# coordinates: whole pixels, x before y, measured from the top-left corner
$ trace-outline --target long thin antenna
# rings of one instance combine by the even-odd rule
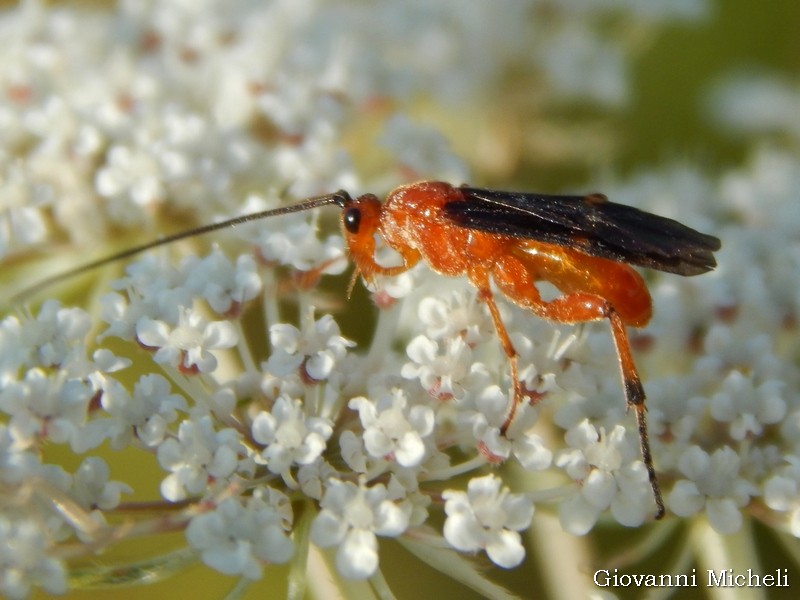
[[[105,265],[137,255],[148,250],[180,240],[232,227],[253,221],[312,209],[332,204],[342,207],[351,200],[349,195],[344,189],[333,193],[307,199],[301,202],[274,209],[249,214],[169,235],[122,251],[56,274],[41,280],[13,295],[10,300],[15,304],[23,302],[40,291],[58,283]]]

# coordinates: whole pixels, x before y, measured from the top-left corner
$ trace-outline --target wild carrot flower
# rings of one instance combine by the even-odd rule
[[[497,296],[519,358],[519,379],[527,399],[508,428],[503,427],[514,385],[486,308],[464,279],[440,277],[422,263],[404,275],[367,282],[374,305],[355,301],[345,308],[347,261],[332,209],[278,217],[215,234],[210,250],[202,239],[187,240],[42,290],[35,299],[10,301],[0,324],[0,593],[8,597],[141,582],[201,561],[214,571],[241,578],[232,595],[259,581],[291,599],[320,591],[327,580],[390,598],[393,560],[402,547],[437,571],[487,597],[512,597],[497,580],[500,569],[526,568],[541,587],[592,590],[591,581],[575,564],[609,528],[644,526],[656,511],[619,382],[615,351],[604,324],[571,327],[548,324]],[[170,232],[342,188],[380,193],[413,179],[443,179],[458,184],[498,167],[497,132],[510,129],[502,117],[463,157],[450,148],[451,133],[414,115],[428,104],[447,107],[462,128],[474,128],[498,96],[518,98],[549,147],[533,159],[596,156],[592,127],[573,132],[545,107],[579,98],[603,112],[628,101],[630,40],[668,20],[695,21],[707,15],[705,2],[635,2],[622,10],[605,3],[543,3],[532,0],[417,3],[297,0],[146,3],[122,0],[113,8],[68,7],[29,0],[0,14],[0,252],[4,297],[47,275]],[[656,309],[651,325],[631,335],[647,392],[653,452],[669,513],[641,547],[652,553],[682,523],[693,533],[667,569],[688,570],[693,561],[728,569],[704,541],[723,548],[758,520],[780,539],[800,535],[800,402],[796,334],[800,276],[797,135],[779,144],[758,146],[748,161],[719,175],[676,163],[605,182],[609,197],[681,220],[723,238],[718,270],[698,278],[647,275]],[[767,81],[755,97],[782,109],[747,122],[748,130],[797,129],[787,105],[797,95],[794,84]],[[121,543],[145,536],[157,538],[145,569],[101,554]],[[157,474],[149,491],[135,486],[120,451],[143,458]],[[718,112],[729,122],[746,109],[721,87]],[[185,547],[164,551],[159,536],[183,531]],[[390,248],[378,247],[379,261],[397,260]]]

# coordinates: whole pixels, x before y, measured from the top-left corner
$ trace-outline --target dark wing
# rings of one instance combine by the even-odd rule
[[[444,215],[458,226],[575,248],[587,254],[644,267],[684,275],[694,275],[709,271],[717,265],[712,252],[719,250],[722,242],[716,237],[701,233],[674,220],[642,211],[633,207],[611,202],[599,194],[584,196],[568,196],[496,191],[477,188],[460,187],[464,200],[448,202],[444,207]]]

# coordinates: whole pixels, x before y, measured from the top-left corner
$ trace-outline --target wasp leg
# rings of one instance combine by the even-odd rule
[[[624,324],[616,311],[611,308],[608,316],[619,360],[623,384],[628,408],[633,407],[636,416],[642,459],[647,471],[649,481],[657,507],[655,518],[660,519],[665,515],[665,508],[655,470],[649,441],[646,417],[645,393],[633,359],[629,339]]]
[[[490,312],[493,323],[502,347],[508,359],[510,366],[510,373],[513,384],[514,392],[514,398],[508,410],[508,413],[500,430],[501,435],[505,435],[508,428],[513,421],[518,406],[523,400],[523,396],[522,387],[518,377],[518,355],[511,341],[509,334],[502,321],[500,313],[489,286],[478,290],[478,299],[485,302]]]
[[[347,291],[347,298],[350,299],[353,290],[359,274],[363,277],[364,281],[368,284],[372,282],[375,274],[390,277],[399,275],[407,271],[417,264],[421,259],[419,252],[409,247],[400,247],[397,250],[403,260],[403,265],[388,267],[381,266],[375,261],[374,254],[374,245],[370,253],[351,253],[355,266]]]
[[[375,245],[373,239],[369,238],[368,243],[362,246],[350,247],[350,256],[365,279],[369,282],[374,275],[391,276],[399,275],[415,266],[422,258],[422,256],[419,251],[412,247],[399,244],[391,246],[400,256],[403,262],[402,265],[387,267],[382,266],[375,261]]]
[[[646,418],[645,392],[634,362],[629,340],[623,320],[610,302],[599,295],[583,292],[568,293],[550,301],[543,300],[536,287],[535,280],[528,265],[511,255],[500,259],[493,268],[492,275],[501,291],[513,302],[547,320],[563,323],[575,323],[608,319],[617,351],[627,407],[635,410],[641,453],[657,508],[655,519],[662,519],[665,509],[653,462],[649,441]]]

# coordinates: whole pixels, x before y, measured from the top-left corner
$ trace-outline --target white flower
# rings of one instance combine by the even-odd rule
[[[34,585],[39,586],[51,594],[64,594],[67,590],[67,575],[65,567],[60,561],[48,554],[52,543],[51,534],[46,523],[30,519],[11,518],[5,515],[0,515],[0,539],[4,540],[0,548],[0,590],[5,596],[16,600],[27,597]]]
[[[401,372],[402,376],[407,379],[419,379],[421,385],[429,394],[440,399],[445,400],[453,398],[459,400],[465,396],[464,381],[469,374],[472,363],[472,354],[469,347],[463,339],[459,337],[447,340],[442,350],[439,343],[423,335],[418,335],[406,346],[406,352],[411,361],[403,365]]]
[[[327,419],[304,414],[303,403],[299,400],[293,400],[282,395],[276,401],[270,412],[260,411],[253,420],[252,429],[253,439],[267,447],[260,453],[271,473],[282,474],[294,465],[308,465],[317,460],[325,449],[333,430],[331,422]]]
[[[732,370],[722,383],[721,390],[712,397],[710,403],[711,414],[716,420],[730,423],[730,435],[734,440],[741,441],[748,435],[757,436],[762,433],[764,425],[770,425],[779,422],[786,415],[786,403],[781,396],[782,382],[774,380],[765,382],[756,387],[751,376],[746,376],[738,370]]]
[[[109,481],[110,470],[105,461],[97,457],[88,457],[83,461],[74,475],[70,492],[71,496],[83,506],[88,509],[94,509],[109,510],[117,507],[122,493],[132,493],[133,489],[127,484],[116,481]]]
[[[231,193],[231,183],[234,178],[247,172],[252,165],[254,150],[250,139],[242,135],[239,129],[220,127],[217,119],[209,119],[205,112],[195,112],[192,107],[170,103],[160,107],[154,124],[162,130],[156,140],[141,140],[140,144],[157,162],[165,184],[172,189],[179,188],[182,192],[182,204],[210,202],[215,195],[226,195]]]
[[[323,241],[319,237],[316,223],[317,213],[286,215],[277,227],[260,227],[252,234],[245,236],[257,245],[260,257],[268,263],[291,266],[298,271],[304,272],[328,262],[324,272],[334,274],[341,273],[347,266],[341,237],[332,236]],[[247,211],[254,212],[277,207],[273,202],[266,202],[256,197],[249,197]]]
[[[62,376],[48,377],[41,369],[31,369],[26,374],[24,380],[12,383],[0,391],[0,408],[11,417],[8,426],[12,436],[20,447],[31,447],[40,437],[57,443],[70,443],[76,451],[82,451],[100,444],[102,437],[97,437],[99,429],[89,436],[90,430],[86,426],[88,418],[89,405],[97,392],[90,382],[78,379],[67,379]]]
[[[33,452],[22,449],[16,443],[9,430],[5,424],[0,423],[0,481],[4,484],[17,484],[29,477],[38,476],[41,465],[39,460]]]
[[[0,389],[7,383],[17,379],[20,367],[30,360],[28,348],[22,343],[23,330],[26,326],[15,316],[6,316],[0,323]]]
[[[160,296],[179,290],[183,291],[183,301],[178,304],[186,307],[192,300],[192,291],[185,288],[186,270],[179,268],[155,254],[149,254],[127,265],[125,269],[125,276],[111,283],[113,289],[127,291],[129,296],[140,298],[149,303],[161,303]],[[169,302],[174,302],[176,298],[172,297]]]
[[[161,494],[168,500],[175,502],[185,499],[190,495],[202,494],[209,490],[209,484],[219,479],[225,480],[237,470],[241,448],[240,435],[234,429],[223,429],[216,432],[211,417],[205,416],[197,420],[187,420],[182,422],[178,431],[178,437],[165,440],[158,448],[158,456],[159,464],[171,473],[161,482]]]
[[[217,360],[211,350],[229,348],[237,343],[237,335],[233,326],[228,321],[218,321],[209,323],[197,312],[187,309],[180,310],[178,325],[173,328],[164,322],[143,317],[136,323],[136,335],[140,343],[147,347],[157,349],[152,359],[158,363],[163,363],[178,367],[187,373],[196,372],[206,373],[211,372],[216,368]]]
[[[552,462],[552,452],[546,447],[542,438],[532,430],[538,419],[537,412],[527,403],[523,403],[516,407],[514,418],[506,431],[501,433],[502,428],[506,421],[510,403],[516,401],[509,394],[503,393],[498,386],[489,386],[479,397],[476,402],[478,409],[471,417],[473,435],[477,441],[479,449],[493,462],[505,461],[513,454],[524,468],[533,471],[546,469]],[[480,410],[488,404],[491,408]]]
[[[753,73],[731,77],[717,86],[711,99],[711,116],[727,129],[737,133],[755,133],[770,132],[782,135],[789,134],[800,140],[800,118],[797,114],[796,108],[800,100],[800,86],[775,74],[767,73]]]
[[[317,89],[297,80],[290,80],[278,88],[271,90],[267,90],[258,97],[258,105],[265,115],[279,127],[285,136],[299,136],[308,135],[323,123],[327,124],[329,128],[335,128],[341,121],[344,116],[342,100],[332,93],[322,93]]]
[[[672,376],[648,382],[648,410],[651,439],[656,444],[661,436],[667,437],[675,443],[660,446],[659,461],[662,468],[670,468],[677,459],[666,464],[666,452],[671,447],[681,452],[707,416],[709,400],[700,394],[698,377],[684,376]]]
[[[98,342],[111,335],[125,340],[134,340],[139,319],[146,318],[174,325],[178,323],[182,312],[192,306],[194,293],[186,284],[183,271],[149,256],[128,266],[125,277],[115,282],[114,287],[127,291],[127,298],[120,294],[113,293],[104,295],[100,300],[102,320],[110,325],[98,338]]]
[[[726,446],[717,450],[710,455],[694,444],[684,452],[679,463],[680,470],[688,478],[677,481],[667,499],[668,507],[679,516],[690,516],[704,509],[709,522],[714,530],[723,534],[735,533],[740,527],[742,522],[741,508],[747,505],[751,496],[756,495],[756,489],[750,482],[740,476],[740,458],[732,448]]]
[[[429,407],[423,405],[409,406],[407,397],[401,389],[394,388],[387,394],[381,396],[374,402],[364,397],[352,398],[348,405],[351,409],[358,410],[361,423],[364,430],[363,437],[366,450],[374,458],[382,458],[395,461],[404,468],[418,466],[424,459],[426,452],[425,439],[432,433],[434,425],[434,411]]]
[[[52,201],[52,193],[48,186],[43,185],[28,173],[24,162],[13,161],[0,167],[6,167],[0,173],[0,259],[16,250],[42,242],[46,238],[47,229],[42,208]]]
[[[467,344],[472,347],[491,338],[494,332],[493,325],[485,308],[476,299],[474,294],[468,293],[464,290],[456,290],[445,297],[435,296],[426,296],[420,302],[418,308],[418,317],[425,326],[426,335],[435,340],[446,339],[458,336],[463,337]]]
[[[646,469],[638,457],[637,447],[627,441],[625,428],[619,424],[608,435],[602,427],[598,430],[586,419],[567,432],[565,439],[572,448],[560,451],[555,458],[555,464],[563,469],[578,485],[576,493],[562,502],[559,508],[559,518],[564,529],[575,535],[583,535],[593,527],[601,512],[609,508],[617,521],[626,526],[637,526],[642,524],[654,507]]]
[[[788,455],[785,459],[788,464],[781,469],[764,483],[763,495],[765,504],[770,508],[777,511],[789,513],[789,528],[794,537],[800,537],[800,457],[793,455]]]
[[[280,492],[270,488],[268,493],[258,488],[250,498],[226,498],[212,512],[204,513],[193,518],[186,531],[186,536],[191,546],[200,551],[205,564],[227,575],[240,575],[253,580],[261,578],[263,563],[281,564],[289,560],[294,552],[294,544],[285,531],[291,526],[292,512],[289,498]]]
[[[120,383],[112,380],[106,385],[101,398],[102,407],[114,418],[108,434],[113,447],[120,448],[127,444],[134,435],[147,446],[155,446],[162,442],[167,432],[168,425],[177,419],[177,411],[187,411],[187,402],[182,396],[171,393],[169,381],[161,375],[149,374],[141,377],[134,386],[133,394],[129,393]]]
[[[734,233],[745,247],[731,249],[735,254],[732,258],[745,258],[752,271],[748,278],[758,273],[752,252],[758,247],[766,251],[758,266],[766,269],[765,275],[773,275],[769,263],[785,267],[774,272],[776,279],[769,277],[766,281],[771,289],[787,282],[786,277],[788,264],[782,260],[786,255],[773,247],[774,237],[763,234],[767,230],[771,232],[779,231],[788,232],[796,230],[800,217],[797,213],[791,190],[795,189],[800,175],[796,154],[769,144],[760,145],[753,151],[747,164],[742,169],[729,172],[722,178],[720,194],[725,197],[739,219],[749,226],[748,232],[755,235],[745,235],[741,230]],[[744,282],[737,278],[730,282],[738,293],[748,291],[735,284]],[[753,202],[753,197],[760,197],[760,202]],[[750,293],[758,293],[757,289]],[[749,229],[755,226],[756,230]]]
[[[84,311],[77,308],[64,308],[56,300],[47,300],[41,307],[35,319],[27,321],[23,326],[21,342],[25,352],[31,353],[25,364],[32,366],[52,367],[64,364],[76,353],[83,352],[86,336],[91,326],[91,317]]]
[[[223,315],[257,296],[261,291],[262,283],[256,269],[255,259],[249,254],[238,256],[235,266],[217,247],[213,252],[204,258],[189,261],[182,267],[188,272],[186,285],[204,298],[215,313]]]
[[[337,472],[333,467],[324,460],[318,460],[308,465],[303,465],[298,468],[297,475],[297,481],[303,493],[315,500],[321,500],[324,488],[324,482],[336,476]]]
[[[572,23],[548,33],[548,52],[537,56],[541,65],[547,72],[550,79],[559,92],[569,97],[580,97],[587,98],[610,105],[618,105],[627,101],[628,87],[624,74],[623,54],[613,42],[603,39],[585,24]]]
[[[444,538],[456,549],[467,552],[474,552],[483,549],[494,563],[504,568],[511,568],[521,563],[525,554],[519,532],[530,525],[535,510],[532,501],[523,494],[511,494],[500,478],[491,474],[486,476],[473,478],[469,481],[466,493],[455,490],[445,490],[442,495],[447,516],[444,527]]]
[[[339,437],[340,454],[343,460],[352,471],[358,473],[366,473],[368,469],[368,456],[364,446],[364,442],[363,437],[350,430],[344,430]]]
[[[566,373],[562,363],[564,356],[575,343],[576,337],[573,333],[562,340],[562,331],[556,330],[551,333],[541,330],[541,321],[537,320],[528,324],[528,329],[532,331],[526,335],[518,332],[511,335],[513,345],[518,354],[519,372],[518,376],[525,392],[535,404],[552,393],[563,393],[566,388],[571,394],[578,394],[586,384],[582,380],[585,376],[581,374],[577,364]],[[544,324],[549,328],[551,324]]]
[[[408,169],[413,173],[420,173],[433,171],[439,173],[440,179],[452,181],[464,181],[468,172],[463,161],[451,152],[446,138],[437,130],[425,125],[411,121],[406,114],[398,113],[389,118],[385,126],[385,130],[378,142],[395,154],[399,164]]]
[[[162,174],[157,162],[147,148],[135,148],[119,145],[111,147],[106,154],[107,160],[106,164],[98,170],[95,183],[97,192],[100,196],[108,198],[111,212],[120,223],[139,223],[146,213],[141,209],[152,204],[156,204],[164,200],[166,193]]]
[[[302,372],[312,381],[323,381],[329,377],[333,370],[346,356],[347,348],[352,347],[354,343],[342,337],[338,325],[331,315],[325,315],[315,322],[309,313],[304,320],[302,330],[286,324],[277,324],[270,327],[270,341],[274,350],[266,364],[266,369],[277,376],[286,376],[302,367]]]
[[[388,489],[381,483],[368,488],[363,480],[357,485],[335,479],[330,479],[320,505],[322,509],[312,524],[310,536],[312,542],[322,547],[338,546],[336,557],[337,570],[346,578],[362,579],[372,576],[378,568],[378,549],[376,535],[395,537],[405,532],[409,522],[409,512],[388,498]]]

